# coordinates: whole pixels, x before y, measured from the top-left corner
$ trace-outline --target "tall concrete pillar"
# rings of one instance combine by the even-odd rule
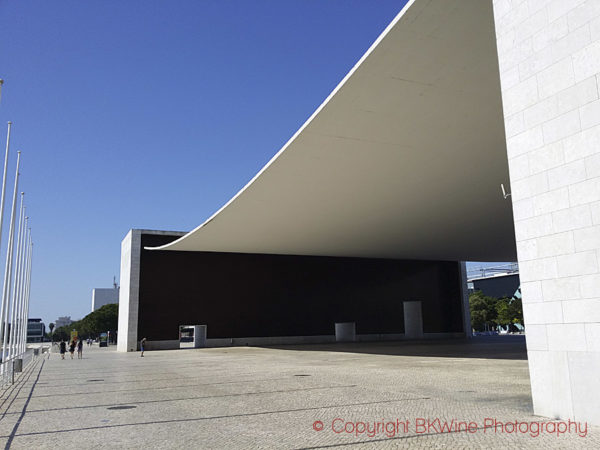
[[[121,264],[120,277],[119,306],[117,350],[121,352],[136,351],[138,338],[137,334],[138,328],[139,290],[140,264],[141,242],[141,230],[130,230],[123,240],[121,246]]]
[[[465,337],[469,338],[473,337],[472,330],[470,310],[469,295],[468,288],[467,275],[466,262],[459,262],[459,274],[460,292],[462,305],[463,329]]]
[[[600,425],[600,47],[600,1],[566,0],[493,0],[512,199],[523,302],[528,355],[534,411],[538,415],[585,421]]]

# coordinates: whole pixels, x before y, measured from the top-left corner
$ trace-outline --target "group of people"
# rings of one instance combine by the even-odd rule
[[[82,360],[83,340],[74,339],[69,342],[68,348],[72,360],[74,356],[75,349],[77,349],[77,358]],[[65,359],[65,355],[67,350],[67,343],[62,339],[59,344],[59,350],[61,357],[61,359]],[[144,355],[144,348],[146,344],[147,339],[144,337],[140,342],[141,357],[145,356]],[[88,346],[92,346],[93,340],[91,339],[87,339],[86,342]]]
[[[82,359],[83,340],[79,340],[73,339],[69,344],[69,351],[72,360],[74,356],[75,349],[77,349],[77,358]],[[64,340],[60,340],[59,347],[61,358],[65,359],[67,344]],[[88,345],[92,345],[89,343],[88,341]]]

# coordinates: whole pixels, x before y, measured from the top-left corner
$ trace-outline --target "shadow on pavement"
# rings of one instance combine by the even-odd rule
[[[524,335],[506,335],[502,336],[479,336],[467,339],[428,340],[414,341],[359,342],[315,344],[266,346],[261,347],[285,350],[304,351],[315,351],[338,352],[385,355],[433,357],[466,358],[527,360],[527,355]]]

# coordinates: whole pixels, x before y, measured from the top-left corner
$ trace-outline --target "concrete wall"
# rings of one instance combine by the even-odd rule
[[[516,238],[526,327],[529,365],[535,414],[546,416],[575,419],[600,424],[600,110],[599,90],[600,74],[600,0],[494,0],[494,9]]]
[[[138,230],[130,230],[122,242],[121,249],[120,289],[119,296],[119,310],[118,329],[117,350],[122,352],[137,350],[137,324],[139,293],[139,259],[141,248],[141,232]]]
[[[469,295],[467,281],[467,275],[466,262],[462,261],[459,265],[460,270],[459,273],[459,279],[458,281],[461,289],[462,307],[463,324],[465,324],[464,331],[465,337],[470,338],[473,336],[473,331],[471,325],[471,317],[470,310]]]
[[[498,298],[507,297],[511,298],[515,293],[519,287],[520,281],[518,274],[512,274],[508,275],[504,275],[492,277],[476,279],[471,280],[475,291],[479,290],[485,295]]]
[[[161,231],[149,230],[131,229],[123,240],[121,246],[121,256],[119,302],[119,312],[118,327],[117,350],[121,352],[136,351],[139,346],[138,332],[139,310],[139,299],[142,241],[142,234],[147,234],[163,235],[167,233]],[[180,232],[168,232],[171,239],[184,235],[186,233]],[[166,343],[167,347],[174,344]],[[162,344],[154,344],[159,347]]]
[[[356,334],[395,334],[404,332],[403,301],[420,300],[423,304],[422,315],[423,333],[463,332],[463,316],[460,286],[460,263],[444,261],[408,261],[381,259],[204,252],[184,252],[143,250],[173,241],[177,236],[143,233],[141,240],[142,246],[139,281],[138,339],[143,335],[149,340],[177,340],[180,324],[202,324],[208,326],[208,339],[326,335],[334,332],[334,323],[356,322]]]
[[[119,288],[96,288],[92,290],[92,312],[107,304],[115,304],[119,302]]]
[[[193,252],[152,251],[143,248],[165,244],[182,234],[142,230],[132,230],[123,241],[122,250],[118,351],[135,351],[140,338],[147,337],[149,348],[177,348],[179,325],[192,324],[207,325],[207,345],[241,345],[259,342],[281,343],[290,342],[321,342],[333,338],[335,322],[356,321],[356,340],[404,339],[403,301],[418,300],[423,302],[422,318],[424,338],[464,336],[463,323],[465,319],[464,294],[461,284],[464,278],[464,265],[453,262],[380,260],[373,259]]]

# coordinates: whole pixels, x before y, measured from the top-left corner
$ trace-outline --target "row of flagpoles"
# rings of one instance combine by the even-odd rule
[[[31,231],[24,201],[25,194],[21,191],[20,198],[20,206],[17,219],[17,210],[21,156],[20,150],[17,154],[16,170],[14,181],[6,257],[0,312],[0,324],[2,344],[1,360],[2,364],[1,372],[6,373],[5,363],[20,357],[26,350],[31,277],[33,245]],[[0,202],[0,245],[2,238],[7,180],[7,174],[9,162],[10,140],[12,123],[8,121],[8,126]],[[0,79],[0,90],[3,83]]]

